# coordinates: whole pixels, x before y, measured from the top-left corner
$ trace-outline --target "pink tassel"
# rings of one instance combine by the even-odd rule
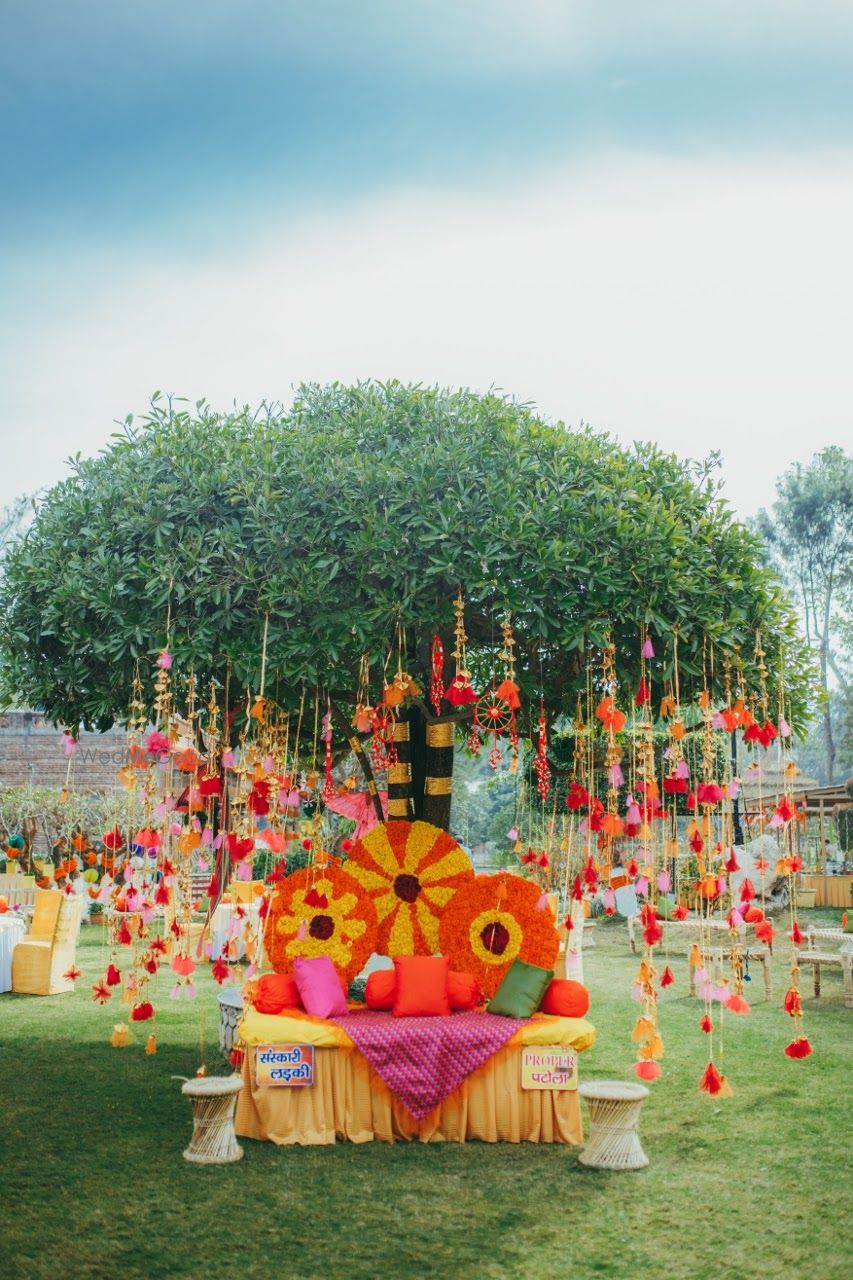
[[[224,768],[233,768],[236,764],[237,760],[234,751],[229,749],[222,753],[221,763]]]
[[[666,894],[668,893],[671,887],[671,881],[669,873],[666,871],[661,871],[656,878],[656,882],[659,892]]]
[[[791,730],[787,721],[784,717],[780,717],[778,728],[779,735],[783,737],[791,737]]]
[[[682,779],[689,779],[689,768],[685,760],[681,759],[677,763],[675,771],[675,777]]]
[[[643,645],[642,654],[643,658],[648,659],[654,658],[655,654],[651,638],[647,636]]]
[[[610,766],[608,773],[608,779],[611,787],[621,787],[624,783],[624,775],[621,767],[618,763]]]

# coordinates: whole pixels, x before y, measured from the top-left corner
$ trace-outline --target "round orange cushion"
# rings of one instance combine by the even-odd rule
[[[580,1018],[585,1016],[590,1006],[590,997],[588,989],[583,984],[576,981],[564,979],[552,979],[540,1004],[540,1010],[547,1014],[558,1016]]]
[[[372,972],[368,975],[365,988],[365,1001],[367,1008],[379,1011],[389,1011],[393,1007],[396,984],[396,975],[394,969],[384,969]]]
[[[396,987],[392,1012],[395,1017],[418,1016],[446,1016],[450,1014],[447,986],[449,957],[415,956],[394,957]]]
[[[475,977],[472,974],[448,971],[447,990],[449,1003],[452,1010],[472,1011],[484,998]]]
[[[286,1009],[302,1009],[302,1004],[298,988],[292,974],[274,974],[263,975],[256,983],[252,999],[255,1010],[260,1013],[269,1014],[277,1014]]]

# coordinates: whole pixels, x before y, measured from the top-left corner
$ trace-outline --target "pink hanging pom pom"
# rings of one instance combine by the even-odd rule
[[[615,909],[615,892],[611,889],[604,890],[603,898],[603,902],[606,909]]]
[[[517,827],[512,827],[506,834],[506,839],[511,842],[515,842],[519,837],[519,833]]]
[[[233,750],[229,749],[222,753],[221,763],[224,768],[232,768],[237,764],[236,756]]]
[[[791,729],[787,721],[784,717],[780,717],[778,725],[778,731],[780,736],[785,737],[791,737]]]
[[[202,830],[201,837],[201,841],[202,845],[209,847],[213,845],[214,837],[213,831],[210,827],[206,827]]]
[[[661,871],[656,878],[656,884],[659,891],[664,894],[668,893],[671,887],[671,879],[669,873],[666,871]]]
[[[715,730],[722,730],[724,727],[724,721],[721,712],[715,711],[711,718],[711,727]]]
[[[624,775],[620,765],[617,763],[610,766],[608,774],[609,783],[611,787],[621,787],[624,783]]]
[[[236,879],[243,881],[248,881],[252,879],[252,866],[248,860],[242,860],[237,864],[236,871]]]
[[[184,988],[185,998],[190,999],[195,999],[197,995],[197,989],[195,984],[189,981]]]
[[[740,791],[740,783],[736,778],[728,784],[727,791],[728,798],[733,800],[738,798]]]
[[[180,983],[176,983],[171,989],[169,993],[171,1000],[179,1000],[181,993]]]
[[[170,825],[170,832],[172,836],[176,837],[180,835],[182,830],[181,823],[177,822],[172,822]]]
[[[627,799],[627,805],[625,819],[626,823],[633,825],[639,825],[642,820],[641,810],[631,795]]]
[[[267,754],[262,765],[264,772],[269,773],[273,771],[274,761],[272,754]]]
[[[245,974],[245,978],[248,980],[252,978],[257,971],[257,967],[256,963],[252,962],[246,967]]]
[[[157,661],[157,666],[164,670],[170,670],[173,664],[173,657],[166,649],[159,654]]]
[[[647,636],[643,645],[642,654],[643,658],[648,659],[654,658],[655,654],[651,638]]]
[[[685,780],[689,778],[689,768],[687,763],[684,759],[680,759],[676,765],[675,773],[675,777]]]
[[[637,877],[635,884],[635,890],[637,894],[644,896],[648,893],[649,885],[649,880],[644,876],[642,875]]]
[[[64,733],[62,736],[63,738],[64,748],[66,756],[74,755],[77,749],[77,744],[72,734],[68,733]]]
[[[214,850],[219,850],[223,843],[224,837],[224,833],[220,831],[214,838],[212,846]]]

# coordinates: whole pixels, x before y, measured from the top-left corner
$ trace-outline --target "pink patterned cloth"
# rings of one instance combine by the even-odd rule
[[[395,1018],[391,1013],[364,1010],[330,1020],[344,1029],[359,1050],[393,1093],[417,1120],[426,1116],[466,1078],[502,1048],[526,1021],[480,1012],[461,1012],[446,1016]]]

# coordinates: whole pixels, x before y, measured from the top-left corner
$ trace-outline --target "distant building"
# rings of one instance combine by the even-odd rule
[[[61,732],[47,721],[41,713],[27,710],[11,710],[0,714],[0,787],[32,786],[61,788],[66,782],[69,761]],[[104,733],[80,733],[77,750],[73,757],[73,784],[76,790],[108,791],[117,788],[117,772],[126,762],[126,731],[120,727]]]

